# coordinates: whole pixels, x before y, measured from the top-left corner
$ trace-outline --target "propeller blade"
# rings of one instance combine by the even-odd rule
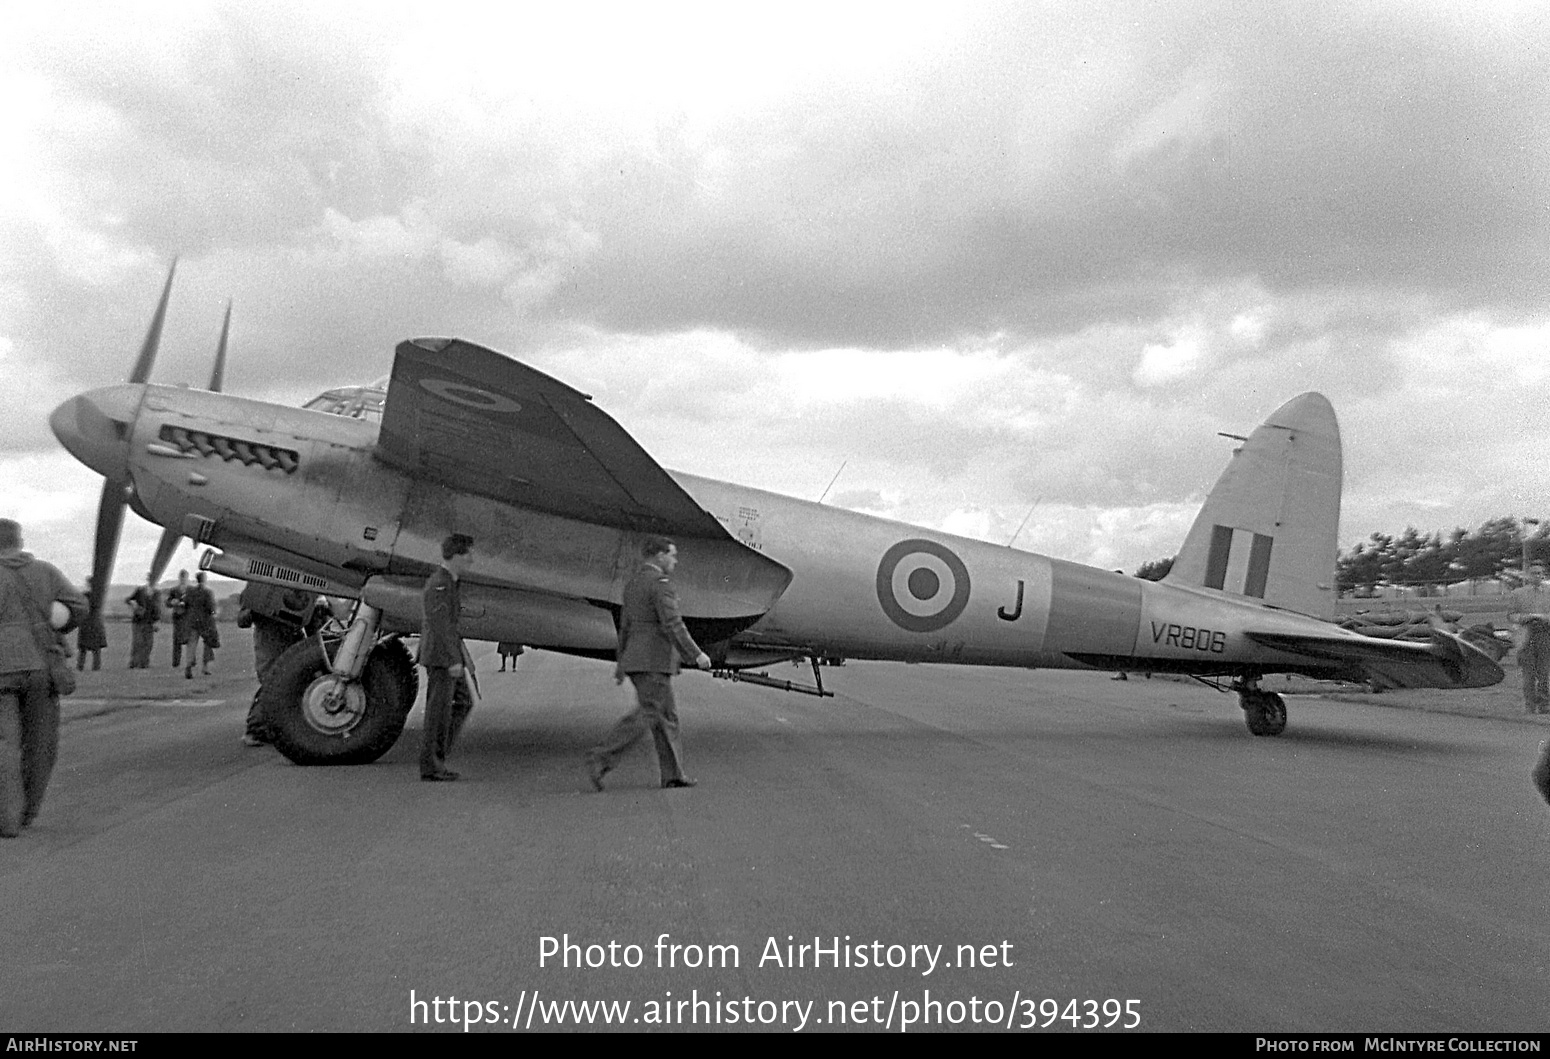
[[[125,478],[107,476],[99,504],[94,542],[92,583],[94,591],[91,603],[94,616],[100,616],[104,607],[128,501],[129,481]],[[127,381],[136,384],[146,383],[153,367],[162,332],[177,264],[175,257],[170,265],[163,291],[140,352]]]
[[[214,367],[208,389],[213,392],[221,392],[222,390],[230,322],[231,321],[232,303],[228,301]]]
[[[122,480],[108,479],[104,484],[98,511],[94,548],[92,584],[95,590],[91,601],[94,614],[100,616],[110,584],[111,575],[127,502],[125,493],[126,485]]]
[[[178,259],[174,258],[169,269],[163,292],[140,353],[127,381],[131,383],[143,383],[147,382],[156,357]]]
[[[159,541],[150,569],[150,582],[155,583],[160,581],[170,561],[173,554],[181,542],[183,535],[169,528],[164,530],[163,534]]]

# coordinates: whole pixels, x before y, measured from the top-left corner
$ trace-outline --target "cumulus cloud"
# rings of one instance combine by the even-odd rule
[[[1185,333],[1164,342],[1147,344],[1141,351],[1141,357],[1133,376],[1138,386],[1147,387],[1169,383],[1189,376],[1201,366],[1205,353],[1200,335]]]

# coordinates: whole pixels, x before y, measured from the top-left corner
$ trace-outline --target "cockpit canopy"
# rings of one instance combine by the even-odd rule
[[[368,386],[347,386],[330,389],[303,405],[305,409],[375,422],[381,422],[389,378],[385,376]]]

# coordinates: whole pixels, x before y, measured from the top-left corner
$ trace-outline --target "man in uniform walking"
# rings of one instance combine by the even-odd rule
[[[188,570],[179,570],[177,583],[165,593],[165,605],[171,616],[172,632],[172,667],[178,669],[182,664],[182,653],[184,645],[188,643],[187,595],[192,588],[188,578]]]
[[[588,776],[595,790],[601,791],[603,777],[614,767],[619,757],[650,731],[656,746],[662,788],[683,788],[697,785],[683,773],[679,726],[670,680],[679,670],[680,656],[684,663],[708,670],[711,661],[690,636],[684,624],[670,576],[677,563],[676,545],[664,536],[649,537],[642,548],[643,561],[625,587],[618,631],[615,678],[618,684],[628,675],[636,691],[638,707],[619,721],[603,742],[588,755]]]
[[[60,717],[58,696],[51,670],[56,665],[63,666],[68,653],[58,635],[71,629],[87,615],[87,600],[54,567],[23,551],[20,526],[10,519],[0,519],[0,836],[14,837],[36,818],[57,757]]]
[[[185,677],[192,680],[196,662],[200,664],[203,675],[209,675],[209,667],[215,656],[215,650],[220,644],[216,623],[216,603],[213,594],[206,584],[207,574],[201,570],[197,576],[197,584],[184,590],[182,598],[184,606],[184,627],[188,654]]]
[[[451,534],[441,544],[442,563],[426,582],[422,598],[424,615],[416,660],[427,670],[427,684],[424,728],[420,758],[421,780],[429,782],[455,781],[460,775],[446,767],[445,760],[472,708],[472,698],[466,681],[468,657],[460,636],[460,578],[472,565],[472,538],[463,534]]]

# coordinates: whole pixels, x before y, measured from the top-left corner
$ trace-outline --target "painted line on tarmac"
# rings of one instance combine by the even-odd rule
[[[963,824],[962,827],[971,831],[974,837],[994,849],[1009,849],[1008,845],[1000,843],[997,839],[992,836],[973,830],[970,824]]]

